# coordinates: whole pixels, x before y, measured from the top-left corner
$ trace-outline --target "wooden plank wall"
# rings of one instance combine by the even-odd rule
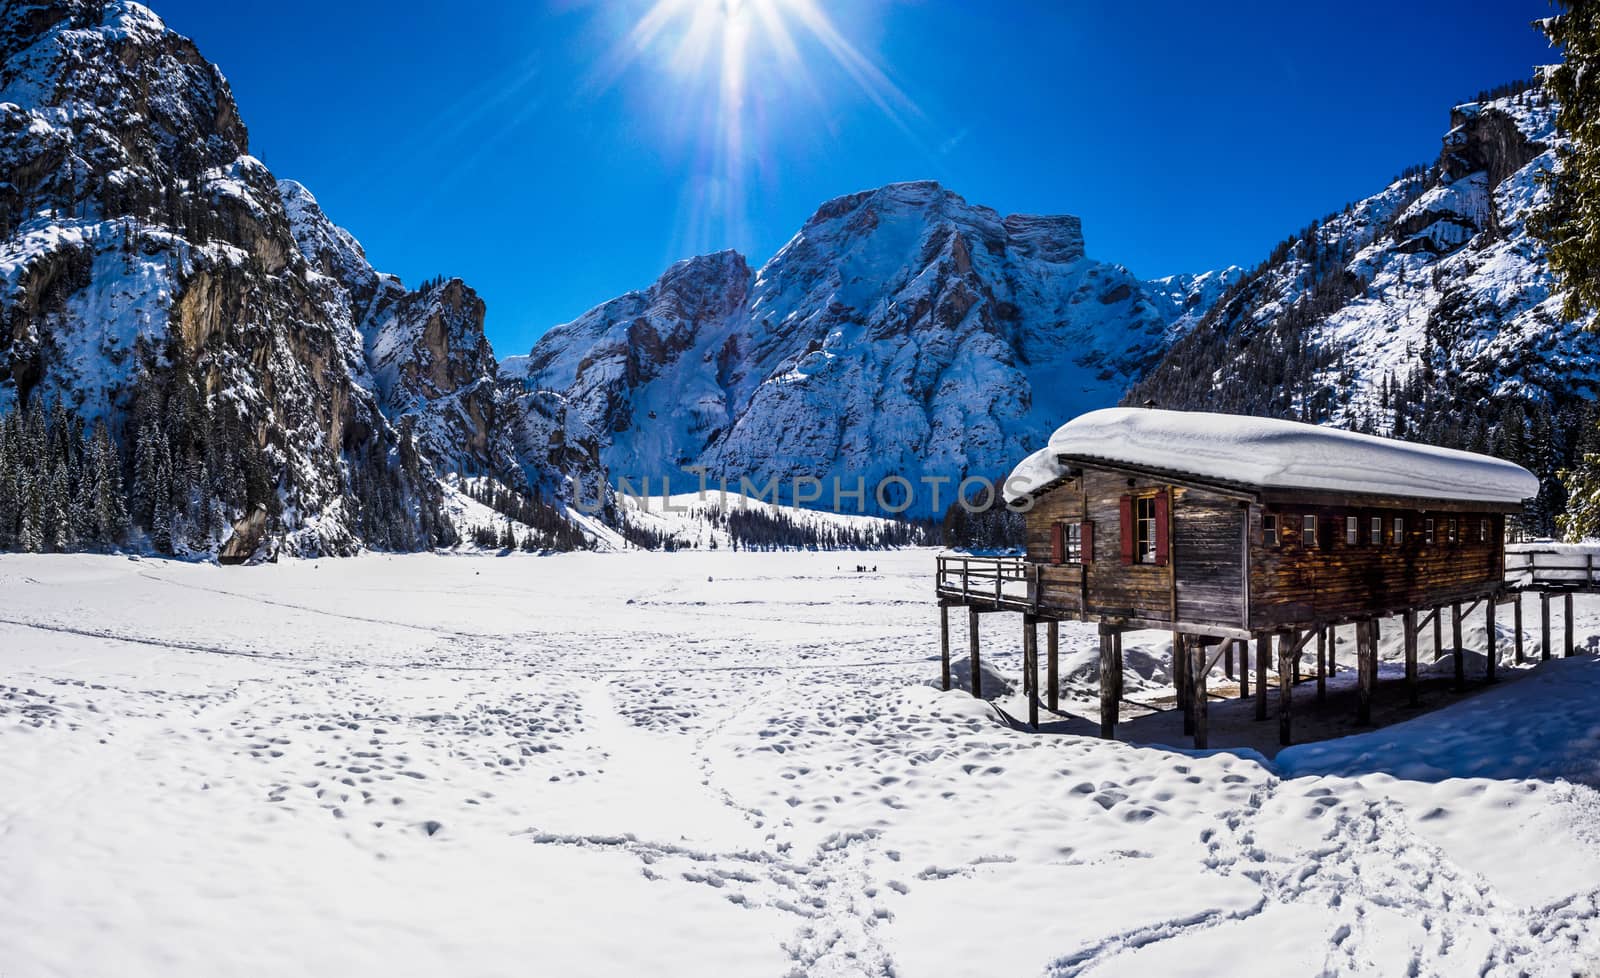
[[[1245,619],[1244,532],[1248,509],[1237,500],[1196,489],[1175,489],[1173,555],[1177,577],[1177,601],[1179,621],[1216,623],[1242,627]]]
[[[1280,543],[1275,549],[1262,543],[1260,513],[1252,518],[1252,590],[1251,627],[1258,628],[1320,620],[1362,617],[1414,607],[1429,607],[1481,593],[1503,581],[1503,515],[1393,509],[1273,506],[1265,511],[1279,517]],[[1315,550],[1301,544],[1301,520],[1307,513],[1317,517],[1319,541]],[[1384,520],[1384,542],[1376,547],[1368,542],[1370,517],[1377,515]],[[1361,541],[1354,545],[1345,543],[1345,516],[1358,517]],[[1405,517],[1405,536],[1397,545],[1392,538],[1392,520],[1397,516]],[[1461,528],[1457,542],[1446,541],[1447,520],[1455,516]],[[1435,543],[1425,543],[1424,519],[1435,519]],[[1478,520],[1490,519],[1490,541],[1479,541]]]

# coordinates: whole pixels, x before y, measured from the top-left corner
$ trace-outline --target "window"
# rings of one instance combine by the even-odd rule
[[[1146,496],[1135,499],[1135,560],[1139,563],[1156,563],[1156,501],[1154,497]]]
[[[1432,545],[1435,541],[1435,522],[1433,518],[1426,518],[1424,521],[1424,542]]]
[[[1374,546],[1382,546],[1383,542],[1383,521],[1381,516],[1372,516],[1370,519],[1370,538],[1369,542]]]
[[[1491,530],[1490,528],[1491,522],[1488,518],[1482,518],[1480,522],[1480,530],[1479,541],[1485,543],[1489,542]]]
[[[1262,518],[1262,538],[1264,546],[1276,548],[1279,544],[1278,518],[1276,514],[1264,514]]]
[[[1359,521],[1357,517],[1353,516],[1346,517],[1345,538],[1346,545],[1354,546],[1359,544]]]
[[[1313,515],[1305,515],[1303,518],[1302,541],[1305,547],[1314,548],[1318,546],[1317,537],[1317,518]]]
[[[1393,517],[1392,524],[1392,541],[1395,546],[1403,545],[1405,532],[1404,523],[1404,517]]]
[[[1082,563],[1082,523],[1072,523],[1065,526],[1065,558],[1068,563]]]
[[[1092,554],[1087,553],[1092,547],[1092,535],[1090,523],[1056,523],[1052,525],[1051,550],[1051,559],[1054,564],[1073,563],[1087,563]]]
[[[1449,543],[1455,543],[1459,540],[1458,531],[1458,521],[1456,517],[1452,517],[1447,520],[1447,538]]]

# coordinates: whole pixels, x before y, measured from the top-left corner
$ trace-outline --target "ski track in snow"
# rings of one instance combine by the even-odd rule
[[[852,554],[650,554],[488,558],[376,557],[236,569],[102,557],[0,557],[0,899],[0,974],[17,976],[261,974],[486,975],[525,973],[797,976],[1040,975],[1571,975],[1600,965],[1600,764],[1584,745],[1600,731],[1600,661],[1558,662],[1410,723],[1307,748],[1269,764],[1251,751],[1195,753],[1026,730],[1020,698],[987,703],[939,690],[930,552],[873,554],[879,573],[846,572]],[[1092,716],[1092,690],[1070,666],[1095,645],[1092,628],[1062,627],[1066,709]],[[985,624],[986,668],[1016,686],[1021,629]],[[1533,694],[1546,698],[1525,743],[1474,718],[1514,715]],[[1600,630],[1600,603],[1579,599],[1581,633]],[[1496,777],[1449,777],[1490,759]],[[1163,693],[1156,679],[1129,677],[1142,696]]]

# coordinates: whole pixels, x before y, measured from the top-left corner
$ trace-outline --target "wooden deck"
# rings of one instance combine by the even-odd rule
[[[1545,542],[1537,543],[1509,544],[1506,549],[1505,574],[1507,586],[1520,591],[1561,591],[1600,593],[1600,555],[1594,548]]]

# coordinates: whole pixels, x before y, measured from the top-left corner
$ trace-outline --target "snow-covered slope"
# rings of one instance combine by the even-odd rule
[[[1561,505],[1555,472],[1573,453],[1600,384],[1600,338],[1563,319],[1543,244],[1529,231],[1529,218],[1549,196],[1540,178],[1553,167],[1562,136],[1553,128],[1554,106],[1537,87],[1454,108],[1437,162],[1407,172],[1381,191],[1293,235],[1215,304],[1127,398],[1128,402],[1305,419],[1497,454],[1534,469],[1546,486],[1531,516],[1541,527]]]
[[[1065,417],[1113,403],[1164,349],[1175,323],[1201,312],[1238,270],[1145,284],[1123,267],[1086,258],[1079,221],[1073,217],[1001,216],[928,181],[892,185],[831,200],[766,264],[753,273],[742,256],[729,251],[676,263],[650,288],[612,300],[543,336],[529,355],[503,361],[501,374],[558,394],[596,440],[614,477],[658,478],[686,465],[704,465],[714,474],[762,485],[808,477],[872,486],[885,476],[997,476]]]

